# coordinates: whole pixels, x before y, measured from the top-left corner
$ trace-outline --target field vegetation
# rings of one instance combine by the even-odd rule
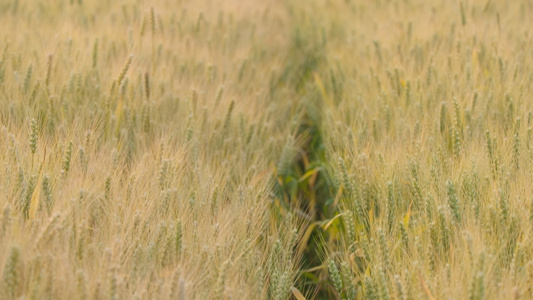
[[[2,1],[0,7],[0,196],[0,299],[528,299],[533,298],[533,112],[533,39],[531,35],[533,4],[530,0],[409,1],[303,0],[179,0],[127,1],[52,0],[46,1]]]

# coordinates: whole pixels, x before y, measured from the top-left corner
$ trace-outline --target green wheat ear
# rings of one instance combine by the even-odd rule
[[[2,213],[2,217],[0,220],[1,221],[0,226],[0,242],[8,230],[10,223],[10,218],[11,210],[9,204],[6,204],[4,208]]]
[[[287,271],[284,271],[279,278],[279,282],[278,282],[274,297],[275,300],[280,300],[287,299],[287,295],[289,291],[290,285],[290,284]]]
[[[24,79],[23,85],[23,89],[26,94],[28,94],[30,89],[31,81],[32,77],[33,63],[31,63],[28,68],[26,72],[26,75]]]
[[[463,147],[462,136],[462,124],[459,105],[458,104],[457,99],[454,98],[453,101],[454,109],[454,113],[453,117],[454,121],[454,125],[452,129],[453,147],[455,157],[459,157],[461,153]]]
[[[228,130],[229,130],[232,113],[234,109],[235,104],[235,100],[231,100],[233,101],[231,102],[226,115],[223,127],[223,133],[224,137],[226,135]]]
[[[461,18],[462,26],[465,26],[467,21],[466,20],[466,14],[464,4],[462,1],[460,4],[460,8]]]
[[[402,280],[398,274],[394,275],[394,280],[396,287],[396,294],[398,299],[406,300],[407,299],[407,295],[406,295]]]
[[[354,279],[355,277],[350,267],[347,262],[342,262],[341,265],[341,274],[343,283],[345,290],[346,295],[346,299],[355,299],[357,292],[356,286],[354,283]]]
[[[347,212],[344,216],[344,218],[346,229],[348,233],[348,240],[350,244],[349,249],[349,250],[353,252],[355,250],[356,236],[353,214],[352,212]]]
[[[96,39],[93,46],[92,57],[92,68],[95,69],[96,69],[98,62],[98,51],[99,41],[100,40]]]
[[[155,36],[156,27],[155,16],[155,12],[153,7],[151,7],[150,10],[150,21],[152,32],[152,36]]]
[[[365,290],[365,297],[368,299],[373,299],[377,300],[378,298],[378,292],[376,289],[376,287],[374,281],[371,276],[365,275],[363,282],[363,286]]]
[[[227,268],[228,270],[229,265],[229,261],[225,261],[220,268],[219,273],[214,292],[215,298],[216,299],[224,299],[224,293],[226,286]]]
[[[70,169],[71,161],[72,157],[73,145],[72,141],[70,141],[67,147],[64,157],[63,162],[63,166],[62,173],[66,176],[68,173]]]
[[[38,135],[37,137],[37,124],[35,119],[31,119],[30,126],[31,131],[30,129],[29,143],[32,156],[36,154],[35,153],[37,148]]]
[[[385,270],[380,266],[378,270],[379,279],[378,290],[378,294],[380,295],[380,299],[389,300],[390,300],[390,293],[388,287],[387,280],[385,274]]]
[[[117,300],[119,299],[118,290],[118,279],[116,274],[116,270],[117,269],[113,268],[110,270],[109,283],[109,299],[112,300]]]
[[[42,182],[42,194],[41,194],[44,200],[44,201],[41,202],[41,206],[44,206],[45,209],[48,214],[50,214],[53,206],[53,200],[52,191],[51,180],[49,176],[50,175],[45,174],[43,177]]]
[[[9,299],[16,299],[19,294],[19,287],[21,283],[20,256],[20,250],[17,246],[13,246],[10,251],[7,261],[4,267],[3,277],[4,295],[6,297]]]
[[[446,183],[447,192],[448,196],[448,202],[456,221],[461,222],[461,214],[459,208],[459,200],[456,191],[455,186],[449,179]]]
[[[84,175],[86,175],[88,170],[88,158],[84,148],[81,146],[80,145],[78,149],[79,153],[79,158],[80,166]]]
[[[129,57],[126,63],[121,71],[119,76],[116,82],[117,84],[116,86],[120,87],[121,86],[123,81],[130,66],[133,58],[133,56],[129,56]]]
[[[111,199],[111,177],[112,176],[108,175],[105,182],[105,190],[104,199],[107,201]]]
[[[145,91],[146,99],[149,99],[150,97],[150,76],[148,72],[146,72],[144,76],[144,81]]]
[[[343,284],[341,276],[339,271],[333,259],[331,257],[328,261],[328,270],[334,286],[339,295],[342,295],[343,288]]]
[[[48,57],[47,66],[47,70],[45,82],[46,87],[47,91],[49,90],[51,75],[52,72],[53,56],[51,53]]]
[[[161,166],[159,172],[159,184],[161,191],[165,190],[168,186],[169,175],[170,169],[170,160],[165,159],[165,160],[162,161]]]

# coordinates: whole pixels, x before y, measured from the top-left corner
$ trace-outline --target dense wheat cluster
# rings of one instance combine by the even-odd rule
[[[225,0],[84,1],[49,0],[0,2],[0,194],[0,299],[529,299],[533,297],[533,104],[531,96],[533,92],[532,1],[489,1]]]

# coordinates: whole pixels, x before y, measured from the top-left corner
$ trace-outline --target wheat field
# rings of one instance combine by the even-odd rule
[[[317,0],[163,0],[141,1],[37,0],[0,2],[0,277],[0,299],[472,299],[533,299],[533,112],[533,17],[532,0],[399,1]]]

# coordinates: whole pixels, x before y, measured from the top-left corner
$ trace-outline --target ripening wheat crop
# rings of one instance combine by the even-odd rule
[[[326,272],[331,281],[330,296],[345,299],[354,299],[352,289],[357,289],[359,299],[529,299],[533,296],[533,187],[531,183],[533,164],[531,133],[532,122],[533,54],[531,31],[533,7],[530,1],[421,1],[360,3],[352,1],[348,4],[316,4],[316,11],[325,12],[323,18],[331,27],[328,35],[326,76],[321,76],[324,127],[332,194],[337,195],[338,232],[334,232],[325,257],[333,261]],[[336,284],[337,275],[343,280]]]
[[[110,2],[106,1],[38,1],[2,3],[0,10],[1,35],[0,74],[0,183],[0,266],[3,270],[0,285],[0,299],[201,299],[286,298],[295,279],[298,262],[295,247],[298,221],[289,214],[271,216],[272,167],[291,132],[285,118],[291,106],[283,101],[271,101],[269,81],[265,79],[280,62],[286,37],[282,32],[287,19],[284,7],[279,4],[229,1],[219,6],[207,1]]]
[[[302,0],[176,0],[129,1],[49,0],[0,2],[0,261],[0,299],[472,299],[533,299],[533,123],[533,36],[533,2],[526,0],[414,1]]]

